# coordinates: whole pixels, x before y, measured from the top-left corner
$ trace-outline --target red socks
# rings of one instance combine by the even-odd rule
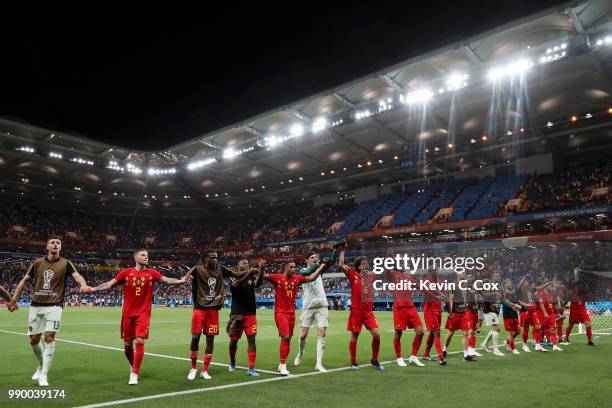
[[[190,351],[191,367],[192,369],[196,369],[197,367],[198,351]]]
[[[586,333],[588,341],[588,342],[592,342],[592,327],[586,327]]]
[[[393,339],[394,350],[395,352],[396,358],[400,358],[402,357],[401,344],[400,337],[399,339],[397,335],[395,335]]]
[[[476,345],[476,335],[473,333],[469,338],[469,347],[475,349]]]
[[[528,326],[524,327],[523,326],[522,333],[522,340],[524,344],[526,344],[528,340],[529,328]]]
[[[132,368],[133,373],[138,374],[144,355],[144,344],[138,343],[136,343],[133,362],[133,370]]]
[[[563,332],[562,327],[558,327],[556,328],[557,330],[557,334],[556,332],[557,339],[562,340],[563,336],[562,338]]]
[[[372,339],[372,359],[374,360],[378,360],[378,356],[380,347],[380,337],[378,336],[374,336]]]
[[[203,372],[207,372],[210,364],[212,360],[212,354],[205,354],[203,361],[203,365],[202,370]]]
[[[565,341],[568,342],[569,342],[569,337],[571,332],[572,326],[568,325],[567,329],[566,327],[565,336]]]
[[[255,365],[256,357],[256,352],[248,352],[248,368],[253,369]]]
[[[431,348],[434,342],[434,336],[432,332],[429,332],[428,336],[426,340],[426,345],[425,350],[423,355],[424,357],[428,357],[430,353]]]
[[[421,345],[423,337],[423,334],[419,335],[416,335],[413,341],[412,346],[412,356],[417,356],[418,351]]]
[[[280,345],[280,363],[282,364],[286,364],[286,360],[288,355],[290,351],[290,341],[282,339],[281,338]]]
[[[508,342],[509,346],[510,344],[511,350],[515,350],[515,343],[514,339],[509,339]]]
[[[134,350],[132,345],[130,343],[129,347],[128,345],[124,345],[124,347],[125,355],[130,364],[130,366],[133,366],[134,360]]]
[[[441,343],[440,336],[434,336],[434,343],[436,350],[437,351],[439,360],[443,360],[443,349]]]
[[[351,365],[356,365],[356,356],[357,346],[357,342],[355,341],[351,338],[350,342],[349,343],[349,347],[350,355]]]

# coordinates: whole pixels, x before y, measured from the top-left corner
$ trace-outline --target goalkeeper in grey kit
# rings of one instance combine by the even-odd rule
[[[306,342],[310,327],[317,326],[317,353],[315,369],[320,372],[328,371],[323,367],[323,360],[325,349],[325,343],[326,329],[329,325],[328,312],[328,303],[321,275],[312,282],[303,284],[301,323],[299,349],[298,353],[294,360],[295,366],[300,365],[304,354]],[[297,272],[300,275],[307,276],[313,273],[319,266],[319,255],[313,252],[307,252],[305,255],[306,265]],[[337,260],[338,253],[337,252],[338,246],[345,246],[345,241],[334,243],[334,250],[331,259],[323,261],[329,266]]]

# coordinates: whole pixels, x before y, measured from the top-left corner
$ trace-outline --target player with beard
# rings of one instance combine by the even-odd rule
[[[204,263],[196,265],[187,272],[192,276],[192,294],[194,307],[192,312],[191,331],[192,336],[190,348],[191,369],[187,376],[188,380],[194,380],[197,373],[197,363],[200,337],[203,333],[206,337],[206,345],[200,377],[207,380],[213,378],[208,374],[208,369],[211,362],[214,345],[214,339],[219,333],[219,311],[223,305],[225,298],[224,279],[229,278],[239,279],[252,271],[235,272],[218,262],[218,254],[214,251],[208,251],[205,256]]]
[[[144,358],[145,341],[148,337],[151,317],[151,308],[153,300],[153,283],[159,282],[171,285],[185,284],[188,280],[187,274],[180,279],[166,277],[156,270],[148,267],[148,252],[144,249],[139,249],[133,253],[135,266],[121,270],[112,280],[90,289],[90,292],[102,291],[107,290],[118,284],[123,284],[123,294],[124,298],[121,323],[121,337],[124,342],[125,355],[131,367],[129,386],[138,384],[139,369]]]

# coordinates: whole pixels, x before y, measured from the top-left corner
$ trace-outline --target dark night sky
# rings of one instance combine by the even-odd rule
[[[148,13],[129,16],[118,11],[105,16],[97,15],[95,22],[74,18],[53,19],[33,24],[20,23],[2,28],[2,61],[0,65],[0,115],[44,127],[83,135],[123,146],[144,150],[164,148],[354,79],[421,53],[563,2],[556,0],[470,0],[451,2],[436,1],[389,3],[377,2],[331,7],[302,2],[287,2],[275,9],[245,8],[237,3],[230,3],[226,10],[182,11],[182,15],[166,15],[164,19],[147,17]]]

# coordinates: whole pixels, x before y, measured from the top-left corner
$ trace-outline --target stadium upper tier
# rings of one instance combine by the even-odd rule
[[[607,0],[594,0],[565,3],[466,39],[458,34],[453,42],[436,49],[405,50],[412,58],[334,87],[159,151],[149,151],[144,137],[141,151],[108,145],[95,138],[76,135],[65,129],[47,129],[12,118],[0,118],[0,199],[10,201],[20,196],[32,202],[51,200],[64,205],[131,215],[137,206],[139,214],[173,216],[216,216],[220,209],[244,210],[305,201],[338,201],[340,195],[352,195],[363,186],[382,185],[401,188],[423,178],[445,177],[508,164],[520,170],[525,160],[541,161],[540,156],[549,155],[562,162],[577,152],[610,150],[612,77],[612,3]],[[479,200],[493,192],[457,183],[458,190],[443,194],[427,191],[417,204],[397,197],[386,203],[374,203],[348,230],[364,230],[376,223],[378,215],[400,209],[395,225],[428,221],[437,207],[462,199],[450,219],[474,218],[497,212],[497,207],[525,183],[520,179],[511,179],[487,201]]]
[[[305,203],[253,210],[242,214],[220,213],[216,218],[157,218],[145,216],[131,217],[53,209],[27,202],[5,203],[0,207],[0,239],[4,244],[46,240],[52,234],[62,236],[65,243],[83,243],[105,247],[133,248],[143,246],[159,248],[242,246],[255,247],[260,244],[348,234],[375,229],[383,235],[388,228],[418,224],[443,225],[448,222],[464,221],[466,228],[474,220],[564,208],[603,206],[612,204],[612,162],[597,163],[577,161],[557,175],[540,175],[530,176],[504,175],[480,179],[448,180],[434,184],[418,184],[408,190],[387,194],[356,204],[352,201],[315,207],[310,203]]]

